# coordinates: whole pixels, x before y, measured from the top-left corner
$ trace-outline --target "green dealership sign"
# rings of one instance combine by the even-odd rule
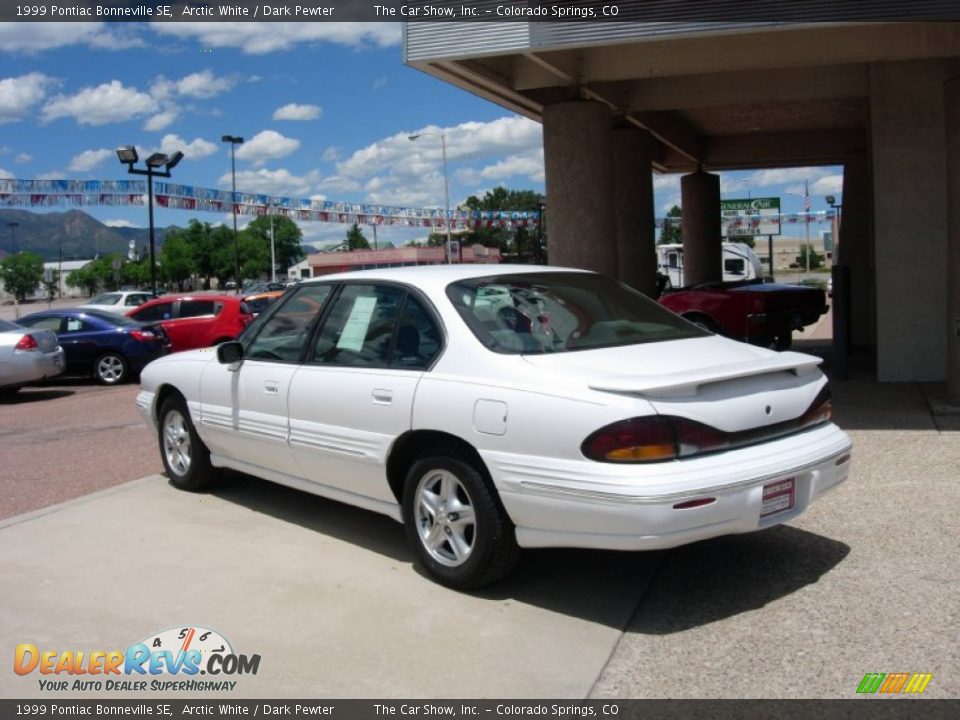
[[[722,235],[726,237],[776,235],[780,235],[780,197],[754,198],[721,200],[721,220]]]

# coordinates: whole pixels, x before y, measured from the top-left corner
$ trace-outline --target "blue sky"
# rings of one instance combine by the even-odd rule
[[[411,143],[406,136],[417,132],[446,132],[453,205],[501,184],[509,188],[544,190],[541,126],[402,64],[400,24],[392,23],[175,23],[156,24],[122,23],[0,23],[0,177],[102,179],[130,178],[114,154],[117,145],[136,144],[141,153],[183,151],[187,157],[174,171],[173,182],[225,189],[230,188],[230,152],[221,135],[240,135],[247,141],[237,149],[237,190],[309,198],[423,207],[443,207],[443,172],[439,137],[428,134]],[[721,174],[723,197],[781,196],[785,212],[803,210],[802,185],[809,181],[812,210],[825,210],[824,194],[840,195],[840,168],[795,168]],[[145,208],[83,208],[106,223],[146,226]],[[301,223],[305,242],[321,245],[342,239],[347,227],[330,223]],[[680,201],[677,176],[660,176],[655,179],[657,215]],[[158,209],[157,225],[185,225],[192,216],[207,222],[231,222],[230,216]],[[400,244],[424,234],[416,229],[383,227],[377,237]],[[802,235],[803,225],[785,226],[784,234]],[[811,225],[811,235],[827,227]]]

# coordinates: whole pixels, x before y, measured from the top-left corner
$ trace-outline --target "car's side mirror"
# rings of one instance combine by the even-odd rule
[[[241,361],[244,356],[244,348],[243,344],[237,341],[228,341],[218,345],[216,350],[219,363],[224,364],[233,364]]]

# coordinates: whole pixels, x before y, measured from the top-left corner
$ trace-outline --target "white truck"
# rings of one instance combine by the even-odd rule
[[[763,277],[763,269],[759,258],[750,246],[742,243],[724,241],[722,245],[722,253],[723,271],[722,280],[727,281],[749,280]],[[684,287],[683,266],[683,244],[676,243],[657,245],[657,260],[658,272],[667,278],[666,288]]]

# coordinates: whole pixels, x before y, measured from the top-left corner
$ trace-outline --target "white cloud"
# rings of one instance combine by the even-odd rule
[[[291,103],[277,109],[273,115],[273,120],[293,120],[300,121],[311,120],[319,118],[322,112],[322,108],[316,105]]]
[[[14,174],[0,167],[0,179],[11,179],[16,178]]]
[[[816,195],[838,194],[842,192],[843,182],[843,178],[842,174],[835,174],[822,177],[810,185],[810,193]]]
[[[818,167],[798,167],[794,168],[780,168],[760,170],[754,172],[747,176],[748,185],[754,187],[766,187],[788,183],[800,183],[801,191],[803,181],[814,182],[831,173],[830,169]]]
[[[87,172],[97,167],[109,158],[115,155],[115,150],[107,149],[98,149],[96,150],[86,150],[71,159],[68,169],[73,172]]]
[[[33,160],[33,156],[29,154],[25,153],[18,153],[14,159],[14,162],[18,164],[23,164],[28,163]]]
[[[160,152],[170,155],[177,151],[183,152],[185,157],[192,160],[200,159],[212,155],[218,151],[219,146],[213,143],[196,137],[193,141],[188,142],[179,136],[174,134],[168,134],[161,139]]]
[[[269,160],[284,157],[296,151],[300,145],[300,140],[289,138],[273,130],[266,130],[259,133],[236,149],[236,158],[249,161],[256,165],[261,165]]]
[[[199,99],[208,99],[228,91],[237,84],[237,79],[228,77],[217,77],[211,70],[206,70],[185,76],[176,83],[177,92],[181,95]]]
[[[340,149],[334,146],[330,146],[324,150],[322,155],[322,159],[329,162],[336,161],[340,159]]]
[[[444,200],[444,177],[441,133],[445,134],[449,170],[452,177],[461,178],[464,183],[475,184],[485,179],[508,177],[513,172],[539,183],[542,177],[542,129],[539,124],[519,116],[509,116],[486,122],[468,122],[445,128],[430,126],[411,132],[397,133],[358,150],[337,165],[338,180],[365,184],[378,177],[368,196],[369,202],[422,206],[441,206]],[[490,160],[490,165],[480,170],[458,167],[461,163]],[[407,136],[418,133],[420,137],[413,142]]]
[[[149,118],[144,125],[144,130],[149,131],[159,131],[164,129],[174,122],[179,116],[179,111],[173,108],[169,108]]]
[[[351,47],[375,46],[384,47],[399,45],[402,35],[400,23],[352,22],[288,22],[270,23],[267,33],[261,23],[229,22],[208,23],[204,22],[178,22],[174,23],[151,23],[149,28],[158,33],[194,41],[208,48],[237,48],[248,54],[259,54],[287,50],[299,44],[329,43]]]
[[[47,122],[63,117],[73,117],[79,124],[100,125],[127,120],[152,112],[156,109],[157,103],[152,97],[133,88],[125,87],[118,79],[95,87],[86,88],[72,96],[58,96],[47,103],[42,112],[42,119]]]
[[[138,228],[143,226],[138,225],[125,219],[107,219],[102,221],[104,225],[111,227]]]
[[[57,81],[39,72],[33,72],[22,76],[0,80],[0,123],[10,122],[24,119],[30,115],[33,107],[45,98],[48,87]]]
[[[74,45],[83,45],[108,50],[115,50],[145,46],[138,29],[133,23],[67,22],[8,22],[0,24],[0,51],[32,53],[55,48]]]
[[[372,87],[373,91],[377,91],[381,89],[387,85],[388,80],[387,76],[381,76],[375,80]]]
[[[295,196],[301,197],[308,196],[313,192],[321,178],[318,171],[312,171],[303,176],[295,176],[285,169],[272,170],[261,169],[254,171],[240,171],[236,172],[237,192],[260,193],[265,194]],[[219,186],[227,188],[231,187],[232,174],[228,172],[222,175],[219,180]]]

